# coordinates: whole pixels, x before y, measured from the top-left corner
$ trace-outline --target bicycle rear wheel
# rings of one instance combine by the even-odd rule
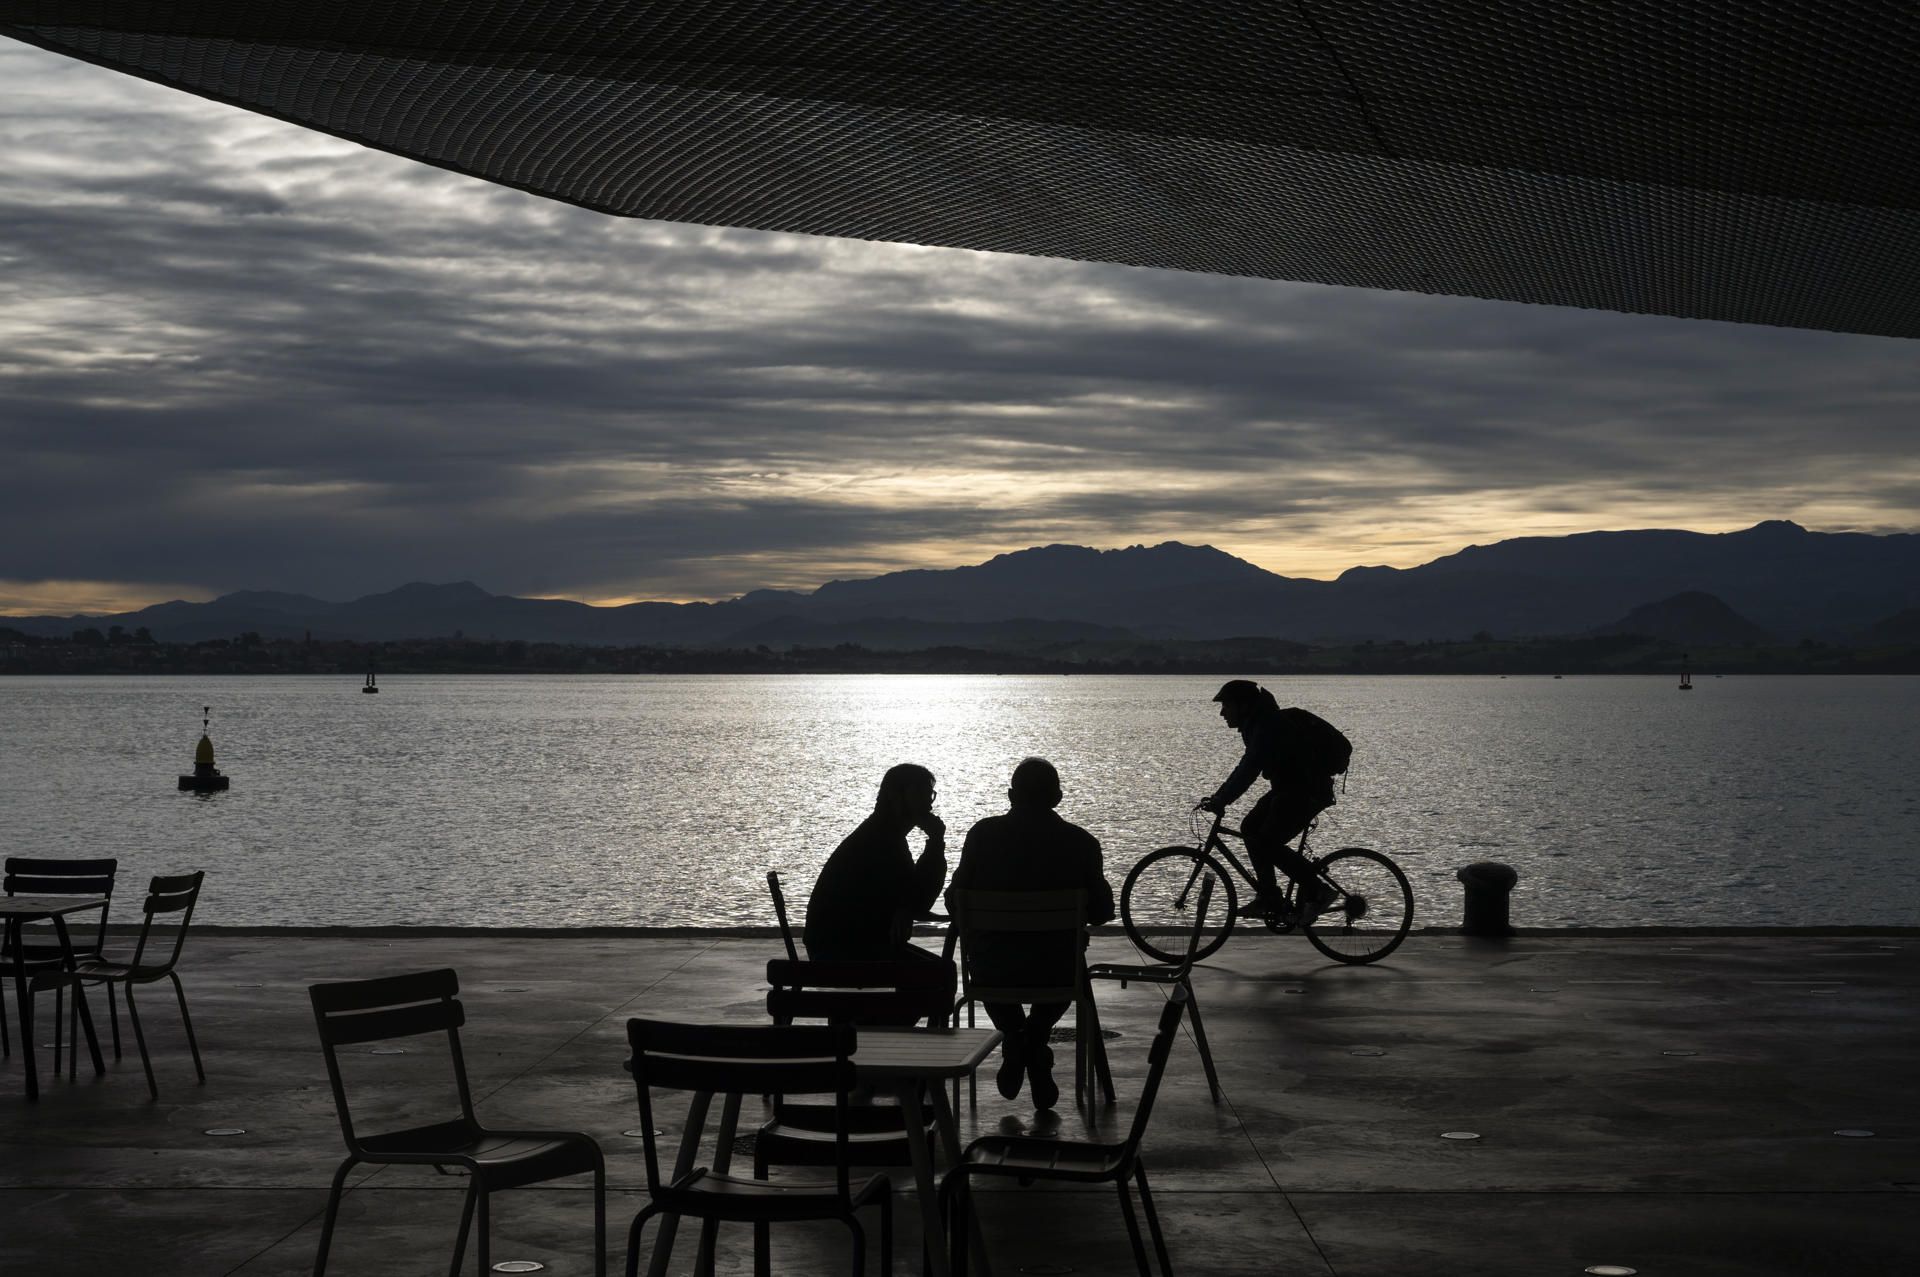
[[[1328,855],[1319,862],[1319,874],[1340,893],[1332,905],[1304,928],[1310,942],[1323,954],[1340,963],[1361,964],[1378,961],[1395,950],[1409,931],[1413,920],[1413,898],[1407,878],[1395,863],[1381,853],[1363,848],[1343,848]]]
[[[1193,960],[1200,961],[1217,951],[1233,930],[1236,895],[1232,878],[1213,861],[1200,855],[1193,847],[1175,845],[1148,853],[1130,869],[1121,890],[1120,915],[1127,935],[1138,948],[1162,963],[1178,963],[1186,960],[1186,947],[1191,935],[1204,871],[1213,874],[1215,884],[1204,929]]]

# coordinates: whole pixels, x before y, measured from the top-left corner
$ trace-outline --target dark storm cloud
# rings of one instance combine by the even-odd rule
[[[470,578],[501,592],[697,598],[919,562],[956,563],[1039,541],[1207,540],[1279,570],[1328,574],[1354,562],[1408,562],[1519,531],[1653,524],[1722,527],[1787,515],[1819,527],[1908,528],[1919,478],[1908,433],[1917,398],[1912,345],[1896,341],[1367,292],[609,219],[395,159],[30,50],[0,47],[0,376],[0,579],[279,587],[341,597],[411,580]]]

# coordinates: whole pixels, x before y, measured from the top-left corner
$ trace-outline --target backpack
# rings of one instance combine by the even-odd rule
[[[1289,707],[1279,711],[1285,737],[1294,742],[1314,773],[1330,777],[1347,772],[1351,760],[1352,744],[1341,731],[1319,716],[1298,707]]]

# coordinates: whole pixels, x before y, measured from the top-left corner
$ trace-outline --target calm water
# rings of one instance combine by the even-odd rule
[[[1027,752],[1053,758],[1068,788],[1063,811],[1102,839],[1115,886],[1140,852],[1184,838],[1187,807],[1231,768],[1238,746],[1207,702],[1219,679],[1120,677],[392,677],[377,697],[360,695],[357,678],[0,679],[0,810],[9,854],[118,855],[129,896],[153,873],[208,869],[200,920],[232,924],[656,925],[770,923],[763,872],[779,867],[802,898],[822,858],[869,807],[880,772],[903,759],[933,767],[955,851],[967,823],[1002,809],[1007,772]],[[1282,701],[1307,705],[1344,727],[1357,746],[1349,787],[1315,839],[1317,846],[1373,845],[1402,859],[1426,923],[1458,922],[1458,865],[1496,858],[1522,871],[1514,915],[1524,925],[1913,924],[1920,909],[1920,678],[1708,678],[1684,696],[1665,678],[1316,678],[1270,682]],[[189,769],[202,703],[214,705],[213,739],[234,789],[208,799],[176,792],[175,775]]]

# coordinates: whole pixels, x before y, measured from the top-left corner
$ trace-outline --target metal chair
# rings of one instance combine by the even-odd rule
[[[359,1163],[465,1167],[470,1180],[450,1271],[457,1276],[463,1263],[469,1226],[478,1211],[478,1264],[483,1274],[490,1269],[490,1193],[590,1171],[594,1178],[594,1272],[605,1276],[605,1162],[600,1148],[590,1136],[575,1132],[488,1129],[477,1122],[458,1032],[465,1019],[455,971],[443,969],[360,981],[316,984],[309,991],[348,1156],[333,1176],[315,1263],[315,1277],[323,1275],[347,1175]],[[455,1118],[380,1134],[362,1134],[354,1128],[337,1048],[443,1031],[447,1035],[460,1112]]]
[[[1082,942],[1086,932],[1086,892],[1077,889],[1042,891],[949,891],[948,906],[954,921],[949,935],[959,937],[961,992],[955,1007],[955,1022],[961,1007],[967,1007],[972,1025],[972,1003],[1070,1003],[1074,1011],[1075,1063],[1074,1089],[1076,1106],[1083,1102],[1088,1086],[1097,1081],[1110,1104],[1115,1098],[1097,1011],[1085,973]],[[1017,984],[981,984],[974,979],[972,947],[976,936],[985,933],[1056,934],[1069,942],[1061,944],[1058,962],[1033,971],[1029,981]],[[978,1097],[974,1081],[969,1079],[970,1101]]]
[[[792,961],[801,961],[791,927],[778,872],[770,870],[766,876],[768,887],[788,959]]]
[[[1149,1053],[1149,1070],[1126,1140],[1114,1144],[1031,1137],[988,1135],[974,1140],[941,1184],[941,1197],[952,1248],[951,1272],[966,1273],[967,1212],[972,1209],[971,1179],[984,1176],[1014,1178],[1023,1185],[1036,1180],[1115,1184],[1138,1270],[1142,1277],[1152,1277],[1127,1182],[1135,1182],[1162,1274],[1172,1277],[1170,1259],[1152,1199],[1139,1149],[1188,996],[1185,985],[1173,986]]]
[[[24,857],[6,857],[3,868],[5,895],[71,895],[108,897],[108,905],[102,907],[91,945],[75,942],[74,955],[99,957],[106,933],[106,926],[117,868],[117,858],[73,859]],[[14,962],[14,947],[19,945],[21,962],[29,971],[64,965],[65,951],[57,943],[32,943],[24,928],[12,928],[0,943],[0,956],[8,967]],[[64,984],[55,985],[55,1070],[60,1067],[63,1016]],[[0,984],[0,1053],[11,1056],[11,1044],[3,988]],[[109,1007],[117,1054],[118,1028],[109,990]]]
[[[1088,980],[1118,980],[1123,988],[1130,982],[1175,986],[1186,990],[1190,1026],[1201,1059],[1212,1099],[1217,1104],[1221,1098],[1217,1075],[1205,1034],[1200,1011],[1191,981],[1195,953],[1200,945],[1215,884],[1215,875],[1208,873],[1203,881],[1197,903],[1195,917],[1184,958],[1180,963],[1141,965],[1099,963],[1088,965],[1087,974]]]
[[[80,961],[73,973],[50,973],[37,978],[43,982],[74,982],[106,986],[111,1013],[116,985],[125,987],[127,1009],[152,1099],[158,1100],[157,1085],[133,990],[135,986],[169,980],[174,987],[197,1077],[204,1084],[205,1075],[180,978],[175,970],[204,878],[203,870],[184,875],[152,877],[143,905],[144,919],[133,953],[123,962],[101,955]],[[163,959],[149,960],[149,946],[156,917],[180,913],[170,950]],[[123,1055],[116,1017],[112,1022],[115,1059]],[[78,1041],[75,1037],[73,1053],[77,1060]]]
[[[890,1277],[892,1241],[891,1180],[881,1173],[853,1182],[847,1095],[854,1082],[855,1029],[849,1025],[740,1027],[684,1024],[635,1018],[628,1021],[632,1071],[637,1091],[650,1200],[636,1215],[629,1230],[626,1274],[636,1277],[643,1226],[653,1215],[665,1216],[656,1244],[655,1270],[663,1270],[671,1253],[674,1220],[683,1215],[708,1223],[749,1222],[756,1225],[755,1274],[765,1277],[770,1269],[759,1226],[795,1221],[838,1220],[852,1233],[851,1270],[855,1277],[864,1273],[864,1231],[855,1213],[870,1204],[880,1207],[880,1275]],[[712,1095],[722,1094],[727,1112],[736,1114],[741,1095],[758,1094],[832,1094],[836,1117],[832,1182],[772,1182],[729,1175],[732,1148],[723,1136],[716,1141],[711,1166],[697,1165]],[[671,1180],[661,1176],[651,1092],[654,1087],[694,1092]],[[703,1245],[700,1270],[711,1271],[710,1232]]]

